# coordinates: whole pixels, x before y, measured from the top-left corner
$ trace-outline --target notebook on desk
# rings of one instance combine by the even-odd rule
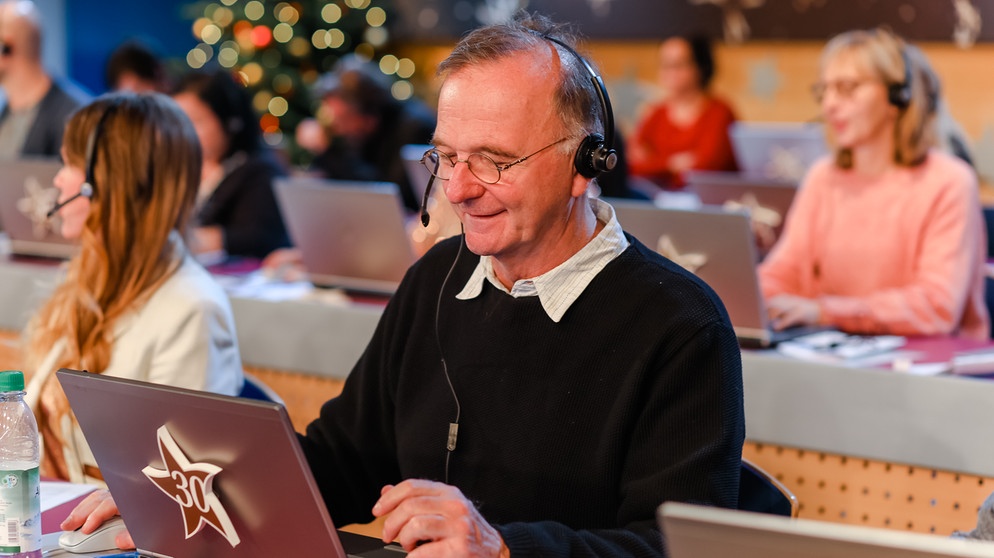
[[[704,207],[696,211],[660,208],[648,203],[611,200],[623,229],[637,238],[644,244],[694,273],[710,286],[723,302],[740,343],[744,346],[769,347],[781,341],[812,332],[819,328],[792,328],[782,331],[772,330],[761,293],[756,269],[757,255],[748,213],[744,211],[726,211],[719,208]]]
[[[62,237],[60,233],[61,221],[58,215],[48,219],[47,215],[60,195],[53,183],[56,174],[62,166],[60,161],[52,159],[21,159],[0,162],[0,224],[9,238],[11,253],[15,255],[55,258],[70,258],[77,250],[77,244]]]
[[[213,558],[238,557],[308,556],[377,558],[402,556],[404,550],[392,545],[387,549],[380,540],[336,532],[282,404],[225,396],[63,369],[56,374],[141,555],[176,557],[209,556]]]
[[[994,543],[951,539],[934,535],[784,517],[679,503],[665,503],[658,509],[657,517],[671,558],[867,558],[892,557],[913,558],[994,558]]]
[[[740,121],[730,124],[729,135],[739,169],[748,174],[790,181],[799,181],[817,159],[828,153],[822,124],[809,123],[749,122]]]
[[[394,292],[409,267],[416,259],[405,225],[405,219],[397,185],[391,183],[351,182],[298,177],[279,179],[275,182],[276,197],[294,244],[300,251],[311,283],[324,287],[339,287],[347,290],[388,295]]]

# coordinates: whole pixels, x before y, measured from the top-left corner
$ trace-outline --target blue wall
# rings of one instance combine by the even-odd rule
[[[151,46],[165,59],[184,61],[187,51],[197,44],[190,29],[196,12],[196,3],[186,0],[65,0],[67,60],[68,76],[96,95],[106,90],[104,79],[104,66],[111,52],[120,44],[128,39],[137,38]]]

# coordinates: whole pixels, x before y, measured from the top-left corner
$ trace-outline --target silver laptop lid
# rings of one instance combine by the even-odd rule
[[[740,170],[746,173],[784,180],[799,181],[817,159],[828,153],[822,125],[813,123],[739,122],[730,125],[729,134],[735,156]]]
[[[69,258],[78,250],[77,244],[62,237],[60,233],[61,221],[57,214],[50,219],[46,217],[58,198],[59,192],[53,185],[54,177],[61,167],[59,160],[38,158],[0,162],[0,224],[10,240],[11,252],[16,255]]]
[[[789,210],[797,191],[797,182],[776,180],[736,173],[723,172],[691,171],[686,176],[688,189],[696,193],[704,205],[716,206],[728,210],[745,210],[749,212],[753,223],[753,229],[766,252],[770,249],[781,234]]]
[[[757,256],[748,214],[744,212],[731,212],[709,207],[695,211],[659,208],[649,203],[612,201],[618,220],[624,230],[639,239],[642,243],[696,274],[714,290],[725,306],[737,336],[741,339],[754,340],[761,345],[768,345],[771,334],[756,272]]]
[[[297,177],[276,180],[275,185],[278,203],[294,244],[299,248],[310,279],[314,284],[386,294],[393,294],[409,267],[416,259],[405,225],[405,220],[397,186],[391,183],[337,181]]]
[[[107,484],[138,547],[144,554],[177,557],[218,557],[324,556],[342,558],[346,557],[283,406],[275,404],[62,369],[57,375]]]
[[[889,557],[916,558],[969,558],[994,557],[994,543],[951,539],[934,535],[824,522],[669,502],[660,506],[657,516],[671,558],[870,558]]]

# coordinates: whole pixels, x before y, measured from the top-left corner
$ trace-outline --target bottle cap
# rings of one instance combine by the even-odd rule
[[[0,371],[0,392],[20,391],[24,391],[24,377],[22,371],[9,370],[4,371]]]

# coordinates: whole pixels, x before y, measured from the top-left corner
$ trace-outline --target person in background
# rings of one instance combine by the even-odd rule
[[[204,160],[195,214],[192,248],[204,261],[216,261],[233,256],[262,259],[275,249],[290,246],[289,238],[275,198],[273,180],[286,173],[270,149],[262,143],[261,131],[247,91],[227,70],[189,72],[180,79],[172,96],[192,121],[201,143]]]
[[[624,233],[610,205],[588,195],[596,172],[592,156],[575,156],[590,134],[603,132],[602,112],[590,76],[575,54],[549,39],[573,43],[572,37],[543,17],[521,14],[509,22],[479,29],[465,36],[440,66],[439,123],[426,162],[465,226],[465,235],[440,242],[411,268],[387,306],[368,347],[348,377],[341,395],[325,404],[300,443],[334,523],[342,525],[385,517],[383,540],[398,540],[413,558],[541,556],[560,557],[648,557],[665,555],[654,513],[663,500],[683,501],[736,508],[744,428],[740,350],[720,300],[701,280]],[[117,511],[107,492],[97,492],[82,502],[61,527],[88,532]]]
[[[108,59],[105,69],[105,83],[109,90],[116,91],[151,92],[169,93],[170,83],[167,73],[158,56],[147,46],[137,40],[130,40],[120,45],[113,51]]]
[[[345,180],[383,181],[397,183],[405,207],[412,212],[418,210],[421,200],[408,179],[401,153],[404,144],[429,144],[435,124],[435,116],[423,103],[413,98],[401,101],[394,97],[389,80],[375,64],[353,57],[346,57],[339,61],[335,69],[320,79],[315,87],[315,93],[321,100],[316,121],[305,122],[298,130],[298,139],[316,154],[310,169],[327,178]]]
[[[669,38],[659,48],[659,82],[665,94],[664,101],[650,110],[637,126],[629,141],[629,169],[632,174],[646,178],[666,189],[678,189],[684,186],[684,173],[690,170],[736,171],[737,167],[728,133],[729,125],[736,119],[733,111],[727,103],[711,94],[708,87],[716,70],[710,41],[702,36]]]
[[[26,360],[34,374],[27,390],[29,401],[36,414],[44,446],[43,475],[78,482],[101,482],[99,471],[53,372],[62,367],[231,395],[240,393],[243,376],[232,314],[226,294],[190,255],[182,236],[193,206],[200,173],[200,149],[192,125],[176,104],[164,95],[111,94],[100,98],[76,112],[66,127],[62,152],[63,166],[56,176],[62,236],[80,241],[80,252],[68,262],[65,278],[26,329]]]
[[[42,31],[37,7],[29,0],[8,0],[0,3],[0,84],[7,102],[0,102],[0,159],[14,159],[23,156],[59,156],[65,123],[74,110],[88,101],[89,96],[78,87],[67,80],[58,80],[49,75],[42,64]]]
[[[807,324],[830,325],[847,332],[864,334],[949,335],[981,340],[989,338],[989,318],[984,299],[985,232],[978,195],[977,179],[968,164],[936,149],[935,111],[939,103],[939,84],[921,52],[886,30],[846,32],[829,41],[821,57],[821,78],[814,88],[835,152],[814,164],[805,178],[790,211],[780,240],[758,270],[762,287],[775,328]]]

